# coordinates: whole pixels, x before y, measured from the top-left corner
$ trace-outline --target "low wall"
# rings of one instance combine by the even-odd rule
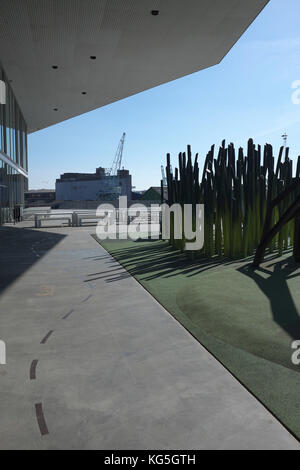
[[[103,203],[107,204],[111,204],[115,207],[119,206],[118,200],[111,201],[54,201],[51,207],[54,209],[86,209],[88,210],[97,209],[98,206]],[[128,200],[128,207],[132,206],[131,205],[140,203],[149,208],[151,205],[161,205],[156,201]]]

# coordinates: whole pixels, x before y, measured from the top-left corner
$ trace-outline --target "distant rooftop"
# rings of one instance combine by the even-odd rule
[[[84,181],[97,180],[107,178],[112,178],[112,176],[108,175],[105,168],[101,167],[96,168],[96,169],[95,173],[69,173],[71,172],[61,174],[59,179],[56,180],[56,182],[69,181]],[[129,175],[129,170],[123,169],[119,170],[118,171],[117,177],[118,176],[122,178],[130,176]]]

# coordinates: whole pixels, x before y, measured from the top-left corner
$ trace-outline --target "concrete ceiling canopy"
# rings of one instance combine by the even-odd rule
[[[268,2],[267,0],[33,0],[0,0],[0,58],[28,125],[30,133],[145,90],[219,63]]]

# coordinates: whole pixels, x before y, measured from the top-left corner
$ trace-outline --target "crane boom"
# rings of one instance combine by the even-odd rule
[[[165,173],[164,167],[165,166],[161,165],[161,170],[163,185],[165,187],[167,187],[167,181]]]
[[[126,134],[127,133],[123,133],[118,145],[116,153],[113,161],[112,166],[109,171],[109,175],[114,176],[116,176],[118,172],[121,168],[122,158],[124,145]]]

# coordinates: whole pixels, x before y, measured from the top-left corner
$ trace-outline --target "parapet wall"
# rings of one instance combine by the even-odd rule
[[[114,200],[110,201],[54,201],[51,207],[54,209],[86,209],[88,210],[97,209],[98,206],[103,203],[107,204],[111,204],[116,207],[119,205],[118,200]],[[140,203],[148,207],[152,205],[159,205],[158,201],[153,200],[153,201],[136,200],[132,201],[133,200],[128,200],[128,208],[134,204]]]

